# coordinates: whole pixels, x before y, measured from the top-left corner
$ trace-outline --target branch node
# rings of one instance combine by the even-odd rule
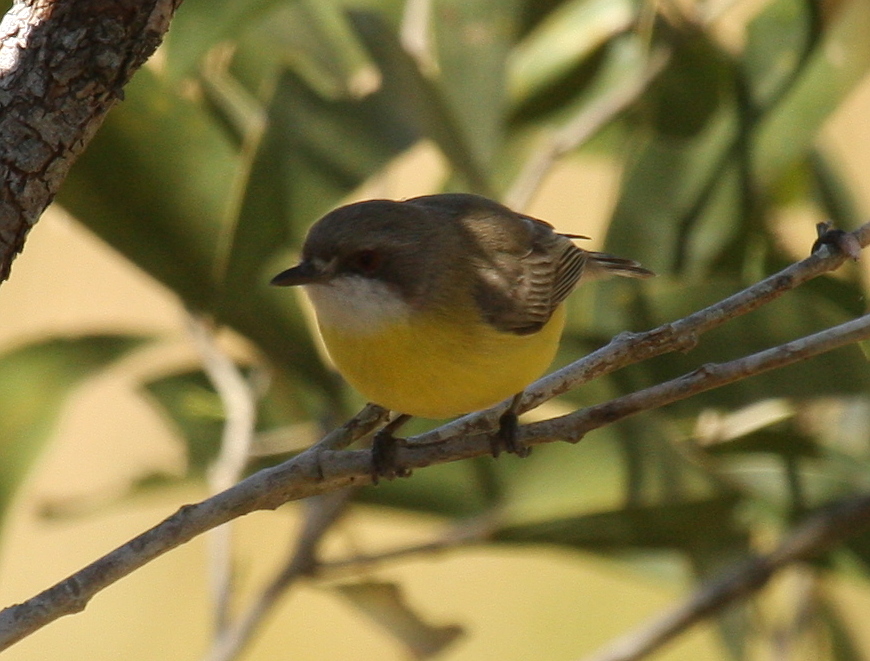
[[[860,242],[854,233],[848,233],[842,230],[834,228],[833,224],[829,222],[821,222],[816,225],[817,235],[818,236],[811,249],[812,254],[824,246],[828,246],[855,261],[859,260],[862,247]]]

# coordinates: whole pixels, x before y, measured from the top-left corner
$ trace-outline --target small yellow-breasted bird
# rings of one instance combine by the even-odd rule
[[[395,472],[388,465],[395,451],[384,447],[395,429],[409,417],[446,418],[489,407],[515,394],[514,406],[525,387],[544,373],[555,356],[565,322],[564,300],[584,276],[619,275],[644,279],[654,274],[632,260],[580,249],[571,241],[578,236],[558,234],[550,224],[516,212],[487,198],[469,194],[438,194],[400,201],[372,200],[346,205],[327,214],[311,227],[304,244],[300,264],[275,276],[271,284],[283,286],[303,285],[313,305],[325,346],[341,375],[369,400],[401,414],[375,442],[374,473]],[[502,448],[521,455],[527,452],[515,445],[516,416],[512,406],[502,419],[502,429],[493,444],[493,455]]]

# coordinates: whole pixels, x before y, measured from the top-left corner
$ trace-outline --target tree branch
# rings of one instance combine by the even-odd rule
[[[566,415],[523,426],[519,433],[519,441],[534,444],[559,440],[577,442],[588,432],[639,412],[656,408],[774,369],[784,367],[846,345],[870,338],[870,313],[854,320],[800,339],[726,363],[705,365],[681,377],[617,398],[605,403],[576,411]]]
[[[7,278],[14,258],[22,249],[28,232],[54,197],[71,166],[98,129],[109,110],[122,98],[123,87],[159,45],[180,0],[17,0],[0,23],[0,283]]]
[[[635,661],[649,654],[690,627],[739,599],[760,590],[776,572],[793,563],[812,559],[870,524],[870,495],[865,494],[835,503],[812,515],[783,541],[773,552],[753,558],[715,580],[703,585],[681,605],[638,630],[619,639],[602,650],[588,657],[583,661]]]
[[[0,611],[0,650],[59,617],[82,610],[94,594],[153,559],[208,530],[237,517],[261,509],[273,509],[289,501],[371,483],[370,452],[340,449],[376,429],[387,418],[384,409],[370,405],[351,421],[293,459],[254,474],[233,487],[202,502],[182,507],[169,518],[30,600]],[[846,257],[826,246],[810,257],[721,302],[692,315],[643,334],[618,336],[607,346],[532,386],[525,401],[525,409],[583,382],[635,362],[669,351],[693,347],[699,334],[758,307],[811,278],[840,266]],[[651,409],[762,371],[789,364],[870,336],[870,314],[823,332],[728,363],[703,367],[685,376],[608,402],[554,419],[520,427],[520,440],[528,444],[579,439],[587,432],[643,410]],[[503,404],[414,438],[399,450],[399,465],[414,468],[490,454],[489,437]],[[863,246],[870,242],[870,223],[851,235]]]
[[[213,331],[205,318],[188,312],[188,332],[201,358],[203,369],[220,398],[225,416],[219,453],[208,472],[209,493],[216,494],[230,487],[241,479],[248,461],[255,431],[257,411],[257,397],[255,391],[230,356],[218,347]],[[229,622],[233,582],[232,539],[230,525],[224,525],[210,532],[210,569],[215,615],[215,628],[219,635]]]
[[[429,556],[448,550],[481,543],[490,538],[497,528],[498,517],[491,511],[487,511],[484,515],[461,521],[447,529],[444,533],[429,541],[395,548],[372,555],[366,554],[355,555],[350,557],[318,563],[315,570],[316,576],[332,579],[337,576],[358,574],[362,571],[371,569],[396,560],[423,555]]]

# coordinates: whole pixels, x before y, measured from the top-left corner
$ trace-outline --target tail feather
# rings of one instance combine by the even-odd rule
[[[655,273],[643,267],[636,261],[601,252],[587,251],[587,260],[584,274],[584,278],[590,277],[595,278],[613,275],[635,278],[647,278],[655,276]]]

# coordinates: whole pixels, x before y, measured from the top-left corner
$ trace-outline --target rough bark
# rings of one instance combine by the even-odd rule
[[[124,85],[159,45],[180,0],[17,0],[0,24],[0,283],[8,277],[13,259],[22,249],[28,232],[54,197],[75,159],[82,152],[111,108],[121,99]]]

